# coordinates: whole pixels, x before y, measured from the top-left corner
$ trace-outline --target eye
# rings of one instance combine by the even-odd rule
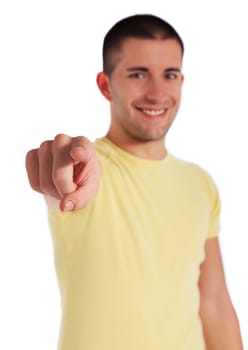
[[[144,78],[144,73],[142,72],[137,72],[130,74],[129,77],[132,78],[140,79]]]
[[[165,77],[167,78],[165,79],[172,80],[178,79],[180,74],[175,72],[168,72]]]

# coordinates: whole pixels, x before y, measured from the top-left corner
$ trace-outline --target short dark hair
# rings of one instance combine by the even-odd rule
[[[181,48],[183,56],[184,50],[184,46],[183,42],[181,38],[175,29],[167,22],[159,17],[153,15],[147,14],[138,14],[131,16],[127,17],[117,22],[107,33],[104,38],[103,45],[103,70],[106,74],[110,76],[115,66],[116,62],[117,61],[113,59],[114,53],[121,49],[121,45],[124,39],[131,37],[137,38],[152,39],[167,39],[171,38],[176,40],[179,44]]]

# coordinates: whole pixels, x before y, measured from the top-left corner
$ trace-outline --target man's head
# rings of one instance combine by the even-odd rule
[[[183,79],[181,71],[183,53],[184,49],[182,41],[174,29],[164,21],[159,18],[148,15],[137,15],[125,19],[114,25],[107,34],[104,41],[104,71],[99,73],[97,77],[97,83],[101,92],[110,103],[111,113],[111,122],[108,137],[124,149],[133,148],[133,144],[139,144],[143,148],[148,145],[149,152],[153,149],[157,156],[159,148],[164,153],[164,138],[174,120],[180,104],[181,90]]]
[[[182,39],[173,27],[169,23],[158,17],[153,15],[143,14],[138,15],[134,15],[123,19],[118,22],[109,30],[105,36],[103,44],[103,69],[104,73],[110,76],[115,67],[118,60],[122,45],[125,39],[130,38],[153,39],[175,39],[181,47],[182,53],[182,57],[184,52],[184,45]]]

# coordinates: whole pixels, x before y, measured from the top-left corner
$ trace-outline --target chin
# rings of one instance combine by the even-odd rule
[[[144,142],[159,141],[165,138],[165,133],[161,134],[162,133],[158,134],[154,135],[155,134],[142,133],[144,134],[139,134],[133,135],[131,136],[137,140],[137,141]]]

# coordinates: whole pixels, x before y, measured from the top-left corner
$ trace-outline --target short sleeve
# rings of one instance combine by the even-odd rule
[[[217,237],[220,231],[221,227],[220,219],[221,211],[221,201],[218,188],[212,177],[210,175],[206,175],[208,176],[208,191],[210,207],[209,223],[209,227],[208,231],[207,238],[212,238]]]

